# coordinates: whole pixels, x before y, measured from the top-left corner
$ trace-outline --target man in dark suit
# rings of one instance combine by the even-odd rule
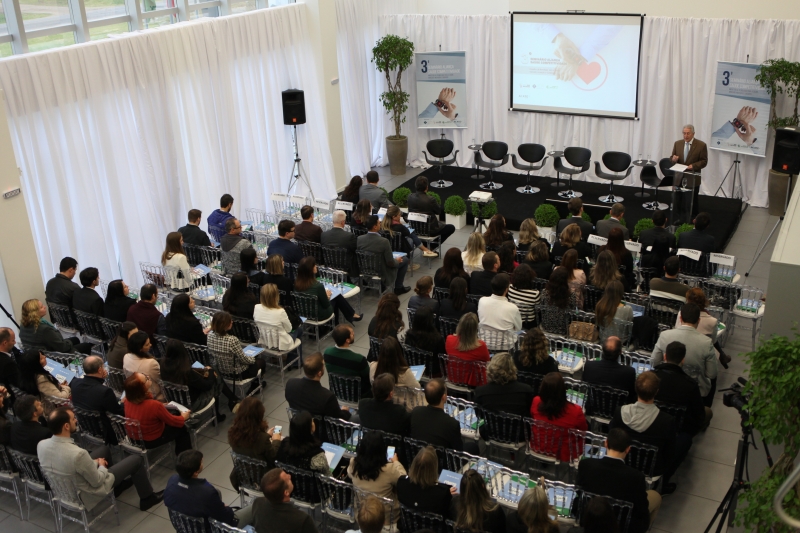
[[[185,244],[211,247],[211,243],[208,234],[199,228],[202,212],[197,209],[191,209],[188,213],[188,224],[178,229],[182,236]]]
[[[676,241],[675,236],[666,229],[666,224],[668,220],[666,212],[659,210],[653,211],[652,219],[655,227],[642,231],[638,240],[642,245],[642,253],[647,254],[647,248],[652,246],[658,239],[666,239],[671,249],[676,248]]]
[[[357,238],[353,233],[344,229],[347,214],[342,210],[336,210],[332,216],[332,229],[326,231],[321,234],[320,241],[323,247],[337,248],[346,250],[349,260],[350,268],[347,269],[349,277],[355,277],[359,275],[359,271],[356,258]]]
[[[261,480],[261,487],[264,497],[256,498],[252,505],[252,520],[251,524],[258,532],[303,533],[317,533],[317,529],[310,515],[291,504],[291,496],[294,486],[290,475],[279,468],[274,468],[266,473]],[[241,528],[246,524],[240,524]]]
[[[367,199],[371,202],[373,209],[378,209],[382,207],[388,208],[392,204],[388,199],[387,193],[378,187],[379,177],[378,173],[375,171],[369,171],[366,175],[367,183],[363,185],[359,189],[359,200]]]
[[[411,287],[402,285],[409,265],[408,257],[404,256],[395,258],[392,253],[391,242],[379,234],[380,226],[380,221],[377,215],[371,215],[366,222],[368,233],[357,238],[357,250],[376,254],[382,284],[387,287],[393,287],[394,293],[400,295],[410,291]]]
[[[705,233],[706,228],[711,224],[711,216],[707,212],[702,212],[697,215],[693,221],[694,225],[694,229],[681,233],[678,239],[678,248],[684,248],[698,250],[704,254],[715,253],[715,241],[712,235]]]
[[[88,356],[83,362],[84,377],[73,379],[70,384],[73,405],[78,408],[100,413],[106,442],[112,445],[117,445],[116,436],[110,424],[107,413],[125,416],[124,409],[111,388],[107,387],[104,383],[108,373],[101,358],[97,356]]]
[[[695,134],[695,129],[693,125],[688,124],[683,127],[683,140],[679,140],[674,143],[671,159],[673,163],[683,164],[687,166],[687,171],[699,174],[694,177],[693,203],[692,216],[696,215],[699,211],[698,203],[701,180],[700,171],[708,164],[708,154],[707,145],[703,142],[694,138]],[[680,173],[676,178],[680,179]]]
[[[395,383],[394,377],[388,373],[384,373],[375,377],[372,386],[372,398],[361,399],[358,406],[358,411],[362,426],[370,429],[374,429],[401,436],[408,436],[410,428],[410,413],[401,405],[393,403],[393,394]]]
[[[670,475],[674,470],[669,468],[673,461],[676,431],[674,417],[658,408],[654,402],[659,386],[659,378],[653,371],[645,371],[636,380],[637,402],[617,408],[610,423],[610,429],[619,428],[624,429],[633,440],[658,447],[658,453],[653,470],[653,475],[664,475],[663,484],[661,494],[670,494],[675,491],[676,485],[669,482]]]
[[[81,282],[82,288],[73,292],[73,297],[72,306],[74,310],[93,314],[99,317],[104,317],[104,302],[102,298],[95,289],[99,284],[99,272],[97,268],[89,267],[81,271],[79,277]]]
[[[52,431],[42,424],[40,420],[44,412],[43,406],[37,397],[30,395],[26,395],[17,399],[14,406],[14,411],[19,420],[11,425],[10,444],[12,449],[27,454],[36,456],[38,443],[53,436]]]
[[[446,385],[442,379],[437,378],[429,381],[425,387],[425,397],[428,405],[415,407],[411,412],[410,425],[410,437],[430,444],[460,451],[464,450],[464,444],[461,437],[460,425],[458,421],[447,414],[444,410],[447,394]]]
[[[357,422],[357,417],[350,412],[348,407],[340,407],[337,398],[333,392],[323,387],[320,382],[325,372],[325,366],[322,354],[318,352],[304,358],[303,367],[304,377],[291,379],[285,385],[285,398],[290,408],[309,411],[312,415],[327,416]]]
[[[491,296],[492,292],[491,283],[497,273],[500,266],[500,259],[496,252],[487,252],[482,257],[482,262],[483,270],[473,272],[470,276],[470,294],[482,296]]]
[[[557,234],[559,234],[570,224],[575,223],[581,228],[581,240],[586,242],[589,235],[595,234],[595,228],[591,222],[587,221],[582,218],[583,210],[583,203],[581,198],[575,197],[568,202],[568,209],[571,216],[559,221],[557,227]]]
[[[77,260],[71,257],[66,257],[61,260],[59,267],[59,273],[47,282],[45,290],[46,300],[51,303],[72,307],[73,295],[75,291],[80,289],[79,285],[72,281],[77,271]]]
[[[319,226],[313,223],[314,217],[314,207],[306,205],[301,208],[302,222],[295,227],[295,239],[298,241],[306,241],[316,243],[321,243],[322,228]]]
[[[439,236],[442,244],[450,236],[455,232],[455,227],[450,224],[444,224],[439,219],[441,208],[434,198],[428,195],[428,182],[427,178],[423,176],[418,176],[415,182],[415,186],[416,192],[409,195],[408,200],[408,208],[410,213],[419,213],[427,215],[432,220],[430,234],[434,236]]]
[[[295,223],[290,220],[281,220],[278,225],[278,230],[279,238],[271,241],[267,251],[268,256],[276,254],[281,255],[286,263],[291,263],[298,264],[303,257],[301,247],[290,240],[295,236]]]
[[[660,278],[654,278],[650,280],[650,296],[675,300],[685,302],[686,293],[688,292],[689,286],[679,280],[678,275],[680,271],[680,261],[678,256],[672,256],[665,261],[664,266],[664,276]]]
[[[656,516],[661,504],[661,497],[656,491],[648,490],[644,474],[625,464],[625,458],[629,452],[631,439],[623,429],[617,428],[610,430],[606,440],[607,455],[602,459],[586,458],[579,461],[577,483],[584,491],[625,501],[633,504],[628,532],[633,533],[645,533]]]
[[[16,359],[21,353],[15,346],[16,341],[14,331],[10,328],[4,327],[0,329],[0,384],[4,385],[13,399],[13,394],[10,388],[12,386],[19,387],[20,374]]]
[[[602,237],[607,238],[611,230],[616,227],[621,228],[624,240],[630,240],[629,229],[619,221],[624,216],[625,208],[622,203],[614,203],[610,210],[610,218],[605,220],[598,220],[596,226],[598,235]]]
[[[584,367],[582,380],[591,384],[606,385],[619,390],[627,391],[629,395],[629,401],[633,402],[636,398],[635,384],[636,380],[636,372],[634,368],[621,364],[619,360],[621,353],[621,340],[615,336],[609,336],[603,344],[603,350],[602,359],[586,362]]]

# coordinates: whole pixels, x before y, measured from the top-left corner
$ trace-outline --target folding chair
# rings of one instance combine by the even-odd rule
[[[98,522],[104,515],[113,510],[116,515],[118,526],[121,524],[113,489],[102,499],[110,501],[110,505],[98,513],[99,506],[95,506],[89,513],[80,499],[79,491],[72,477],[47,471],[42,471],[50,486],[55,497],[54,501],[57,509],[58,523],[58,531],[63,531],[64,526],[63,521],[66,519],[82,525],[87,533],[92,525]],[[89,520],[90,512],[93,518]]]
[[[328,318],[318,316],[317,297],[312,295],[301,292],[293,291],[292,295],[296,310],[300,316],[305,317],[304,327],[306,330],[313,329],[318,351],[320,350],[320,341],[328,337],[332,334],[335,314],[331,314]],[[321,335],[321,328],[329,327],[330,331]]]
[[[360,314],[361,308],[361,304],[363,295],[361,291],[360,287],[349,284],[349,276],[346,269],[343,270],[330,267],[318,267],[319,277],[326,280],[334,285],[347,286],[348,290],[346,295],[343,295],[347,301],[350,301],[358,295],[358,305],[356,306]]]
[[[5,492],[14,495],[20,512],[20,518],[23,519],[24,515],[22,509],[20,486],[22,482],[19,475],[13,466],[11,458],[6,447],[0,444],[0,492]]]
[[[104,318],[99,318],[99,321],[104,332],[105,336],[109,341],[115,337],[121,326],[123,322],[119,322]],[[109,350],[111,347],[109,345]]]
[[[604,294],[604,290],[598,288],[591,285],[583,285],[583,295],[584,309],[590,310],[594,310],[597,304]]]
[[[433,250],[441,246],[441,235],[433,235],[434,229],[434,224],[438,230],[438,217],[416,213],[408,213],[408,223],[414,230],[418,238],[422,241],[426,243],[427,248]],[[428,257],[428,266],[430,267],[433,257]]]
[[[382,339],[372,336],[368,336],[370,346],[367,358],[369,362],[377,361],[380,350],[382,343]]]
[[[327,267],[342,271],[348,272],[352,271],[353,259],[352,255],[346,248],[340,248],[324,246],[321,247],[324,263]]]
[[[632,439],[630,452],[626,455],[625,462],[628,465],[643,473],[650,490],[661,480],[662,474],[656,475],[655,468],[659,455],[659,449],[656,445],[646,444]],[[668,467],[668,465],[663,466]]]
[[[66,306],[46,301],[51,320],[58,329],[69,335],[80,335],[80,329],[76,319],[70,308]]]
[[[152,284],[161,289],[166,289],[166,277],[162,265],[144,262],[139,263],[144,284]]]
[[[651,305],[649,309],[649,315],[657,321],[659,325],[665,326],[669,329],[673,328],[677,320],[678,315],[683,302],[676,300],[672,300],[664,298],[660,298],[651,296]]]
[[[675,420],[675,427],[678,432],[685,430],[684,427],[687,411],[687,405],[680,405],[656,400],[655,404],[660,410],[672,415]]]
[[[84,448],[90,449],[108,444],[116,444],[116,439],[108,421],[104,422],[103,417],[99,412],[84,409],[73,406],[72,409],[74,413],[80,429],[80,438]]]
[[[211,533],[247,533],[246,530],[231,526],[224,523],[216,520],[212,518],[207,518],[211,529]]]
[[[606,435],[589,431],[585,431],[572,428],[567,431],[570,455],[570,464],[573,474],[577,476],[577,470],[580,460],[587,458],[601,458],[605,456],[607,451],[605,445]]]
[[[106,378],[106,385],[112,389],[118,397],[121,397],[124,392],[124,387],[125,375],[123,371],[112,367],[108,367],[107,370],[108,374]]]
[[[467,438],[477,441],[480,437],[479,430],[480,426],[484,424],[483,416],[483,412],[474,402],[453,396],[447,395],[446,402],[444,408],[447,414],[459,422],[462,438]]]
[[[27,508],[27,519],[21,514],[23,520],[30,520],[30,506],[31,500],[48,505],[52,513],[57,532],[61,530],[56,503],[56,497],[51,488],[49,487],[41,469],[39,460],[37,456],[25,454],[12,449],[6,449],[11,456],[11,460],[16,467],[23,485]]]
[[[429,530],[435,533],[448,533],[452,530],[448,528],[447,520],[441,515],[416,511],[401,504],[400,513],[400,533],[414,533],[421,530]]]
[[[213,424],[217,434],[219,433],[215,411],[215,399],[212,397],[210,401],[203,407],[198,410],[191,413],[190,420],[198,420],[197,424],[193,426],[187,426],[192,442],[192,447],[198,450],[197,437],[200,431]],[[188,386],[173,383],[165,381],[161,381],[161,388],[165,395],[167,400],[182,405],[187,408],[191,409],[192,403]]]
[[[355,496],[353,484],[318,473],[317,472],[316,477],[318,483],[321,496],[322,512],[322,531],[331,531],[333,528],[330,521],[334,520],[344,524],[343,530],[350,530],[355,523],[354,502]]]
[[[329,373],[329,386],[341,404],[345,405],[352,408],[357,408],[361,397],[361,378],[358,376],[351,376]]]
[[[103,345],[108,339],[98,316],[91,313],[74,310],[75,317],[83,338],[84,342],[91,342],[95,344]]]
[[[304,257],[314,257],[318,265],[324,265],[324,257],[322,252],[321,245],[317,243],[309,241],[302,241],[298,240],[297,243],[300,247]]]
[[[482,410],[482,417],[485,422],[486,431],[485,436],[487,443],[487,451],[489,459],[493,459],[509,466],[515,467],[525,460],[525,454],[522,449],[527,447],[527,443],[524,437],[524,426],[522,417],[505,413]]]
[[[173,448],[170,442],[153,449],[148,449],[145,444],[142,434],[140,421],[113,414],[107,413],[112,428],[115,434],[120,447],[125,454],[134,455],[141,457],[146,468],[148,479],[150,479],[150,471],[158,464],[174,453]]]
[[[239,484],[240,507],[244,508],[256,498],[263,496],[260,486],[260,482],[264,475],[271,467],[267,462],[244,455],[235,453],[231,449],[230,454]]]
[[[519,382],[527,384],[533,388],[535,394],[538,394],[539,387],[545,375],[530,373],[531,372],[518,371],[517,378]]]

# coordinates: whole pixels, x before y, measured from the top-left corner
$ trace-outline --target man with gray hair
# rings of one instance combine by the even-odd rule
[[[675,142],[672,153],[671,159],[673,163],[681,164],[687,166],[687,171],[697,173],[694,180],[692,218],[699,213],[699,208],[698,204],[699,196],[699,190],[701,182],[700,171],[708,164],[708,152],[706,143],[695,138],[695,130],[694,126],[690,124],[686,124],[683,128],[683,139]]]
[[[124,416],[124,409],[117,398],[113,390],[103,383],[108,375],[102,358],[95,356],[89,356],[84,359],[83,363],[84,377],[71,380],[72,398],[72,403],[77,408],[96,412],[100,414],[106,442],[112,445],[117,445],[117,440],[106,414],[109,413]]]
[[[320,240],[322,246],[330,248],[340,248],[346,250],[349,268],[347,270],[350,277],[357,277],[359,272],[356,259],[357,237],[351,232],[345,230],[346,213],[342,210],[335,210],[332,217],[333,228],[322,233]]]

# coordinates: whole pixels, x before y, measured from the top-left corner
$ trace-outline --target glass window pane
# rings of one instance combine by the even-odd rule
[[[216,17],[220,16],[219,6],[215,6],[208,8],[203,8],[196,10],[190,12],[190,20],[205,17]]]
[[[0,58],[4,57],[8,57],[12,55],[12,50],[11,43],[4,43],[0,44]]]
[[[111,34],[119,34],[129,32],[130,30],[128,23],[120,23],[117,24],[92,28],[90,30],[90,40],[94,41],[107,38]]]
[[[67,0],[20,0],[20,5],[26,32],[63,25],[67,25],[72,23]]]
[[[171,24],[175,21],[173,16],[169,16],[155,17],[143,20],[143,29],[156,28],[165,25]]]
[[[0,1],[0,35],[4,35],[8,34],[8,31],[5,16],[3,3],[4,2]]]
[[[232,14],[240,13],[256,9],[256,0],[246,0],[239,2],[231,2],[230,6]]]
[[[84,1],[88,21],[92,21],[119,16],[127,14],[125,3],[125,0],[86,0]]]
[[[157,9],[161,9],[172,8],[176,7],[176,0],[141,0],[141,8],[143,12],[152,11]]]
[[[75,44],[74,33],[72,32],[67,32],[58,34],[50,35],[33,39],[28,39],[28,48],[30,52],[34,52]]]

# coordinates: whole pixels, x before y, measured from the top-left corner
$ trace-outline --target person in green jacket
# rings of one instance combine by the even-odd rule
[[[361,391],[361,398],[372,397],[372,390],[369,375],[369,366],[365,356],[349,349],[354,340],[354,330],[352,326],[340,323],[333,331],[332,335],[335,345],[326,349],[323,355],[327,372],[331,374],[360,377]]]
[[[334,325],[338,324],[338,318],[340,312],[348,322],[353,323],[361,320],[362,316],[356,314],[353,308],[341,294],[331,299],[332,292],[316,279],[318,271],[314,256],[303,257],[298,266],[295,282],[295,292],[308,294],[317,297],[317,321],[323,321],[334,315]],[[303,315],[303,310],[299,307],[298,311]]]

